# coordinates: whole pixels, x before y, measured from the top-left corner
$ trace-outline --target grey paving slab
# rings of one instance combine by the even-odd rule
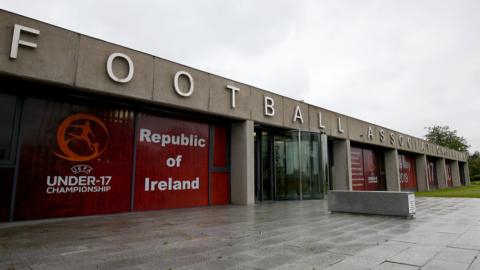
[[[462,235],[455,241],[450,245],[453,247],[468,249],[472,249],[479,250],[480,252],[480,226],[474,226],[469,230]]]
[[[434,260],[453,262],[465,264],[469,265],[473,263],[474,259],[478,256],[479,252],[475,250],[469,250],[454,248],[448,248],[448,247],[445,249],[434,258]]]
[[[130,213],[113,215],[12,223],[0,223],[0,269],[110,269],[236,269],[241,270],[264,269],[394,269],[468,269],[480,269],[478,255],[480,248],[480,201],[472,199],[417,198],[417,217],[411,220],[390,217],[329,213],[324,200],[279,202],[249,206],[237,206],[207,207]]]
[[[415,245],[396,255],[387,260],[390,262],[419,266],[423,266],[424,265],[444,249],[445,247],[441,246],[427,245]]]
[[[304,257],[292,263],[285,264],[274,268],[276,270],[292,270],[296,269],[300,270],[309,269],[321,269],[326,268],[337,263],[341,261],[347,257],[347,255],[340,254],[336,253],[325,252],[310,256]]]
[[[470,265],[468,269],[471,270],[480,270],[480,257],[478,256],[477,256],[471,265]]]
[[[419,267],[415,266],[408,265],[395,263],[389,262],[385,262],[381,264],[374,268],[376,270],[415,270],[420,269]]]
[[[469,266],[469,264],[455,262],[451,261],[437,260],[436,259],[427,263],[422,269],[429,270],[467,270]]]

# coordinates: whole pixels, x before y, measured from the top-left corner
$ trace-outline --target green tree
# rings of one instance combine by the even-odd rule
[[[452,130],[447,126],[439,126],[435,125],[432,127],[427,127],[428,132],[425,136],[426,140],[435,144],[459,151],[463,152],[467,152],[469,147],[470,147],[467,142],[465,138],[458,135],[456,130]]]
[[[469,166],[470,177],[472,181],[480,181],[480,153],[479,151],[475,151],[472,155],[470,155],[468,160]]]

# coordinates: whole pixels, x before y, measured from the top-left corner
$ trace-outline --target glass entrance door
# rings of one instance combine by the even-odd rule
[[[322,199],[326,189],[328,164],[326,136],[317,133],[301,132],[297,130],[283,131],[268,131],[257,129],[255,131],[255,193],[257,201],[274,200],[291,200]]]
[[[277,133],[274,138],[274,157],[275,179],[275,200],[294,200],[301,199],[300,189],[301,191],[299,151],[299,141],[298,132],[292,131]]]
[[[255,130],[255,196],[257,201],[266,201],[274,199],[273,164],[273,137],[271,132],[259,130]]]

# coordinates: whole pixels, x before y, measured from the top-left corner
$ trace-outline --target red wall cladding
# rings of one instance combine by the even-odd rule
[[[228,156],[227,150],[228,144],[227,146],[228,140],[228,131],[226,127],[216,126],[214,128],[214,149],[213,153],[214,155],[213,162],[213,166],[215,167],[222,168],[226,168],[227,166],[227,154]]]
[[[137,127],[137,152],[135,186],[135,210],[148,210],[185,207],[202,206],[208,205],[209,177],[208,171],[209,153],[209,125],[205,124],[144,114],[139,114]]]
[[[417,183],[415,163],[415,157],[410,155],[400,154],[398,155],[399,163],[399,171],[401,190],[412,191],[416,191],[417,189]]]
[[[361,148],[351,147],[351,160],[352,182],[352,189],[355,190],[365,190],[365,183],[363,159],[362,149]]]
[[[446,164],[447,180],[447,184],[449,187],[453,187],[453,182],[452,169],[451,164],[447,162]]]
[[[111,108],[100,109],[82,105],[62,103],[28,98],[25,102],[22,119],[21,153],[14,219],[18,220],[112,213],[129,211],[130,203],[132,150],[133,134],[133,111]]]
[[[211,185],[210,196],[210,203],[213,205],[221,205],[229,203],[229,176],[228,150],[227,152],[229,139],[228,133],[228,129],[226,127],[216,126],[213,129],[214,146],[213,149],[213,169],[215,171],[210,173],[210,181]]]
[[[22,114],[20,145],[21,143],[19,172],[16,191],[14,220],[21,220],[114,213],[130,211],[133,199],[133,210],[148,210],[199,206],[228,204],[230,171],[228,157],[229,131],[227,127],[158,116],[142,113],[136,114],[132,110],[117,108],[101,108],[79,104],[58,102],[31,98],[26,98],[24,104]],[[0,169],[0,221],[8,221],[14,169]],[[136,146],[136,157],[133,198],[132,193],[133,156],[134,145]],[[213,147],[209,145],[213,137]],[[136,132],[134,127],[135,121],[137,128]]]
[[[374,151],[370,149],[366,149],[355,147],[351,147],[352,180],[352,190],[381,190],[382,188],[380,177],[380,170],[379,157]]]
[[[211,205],[224,205],[229,203],[229,198],[228,194],[229,187],[228,182],[229,184],[229,173],[211,173],[211,196],[210,194]]]
[[[438,187],[438,182],[436,170],[435,161],[427,159],[427,164],[428,168],[427,173],[428,184],[430,189],[437,189]]]

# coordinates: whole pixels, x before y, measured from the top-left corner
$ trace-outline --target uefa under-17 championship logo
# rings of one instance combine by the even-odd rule
[[[97,117],[90,114],[82,113],[78,113],[68,117],[62,121],[57,130],[57,134],[56,139],[59,151],[54,151],[53,153],[60,158],[72,161],[81,162],[90,160],[95,158],[102,154],[106,150],[109,138],[108,130],[103,122]]]

